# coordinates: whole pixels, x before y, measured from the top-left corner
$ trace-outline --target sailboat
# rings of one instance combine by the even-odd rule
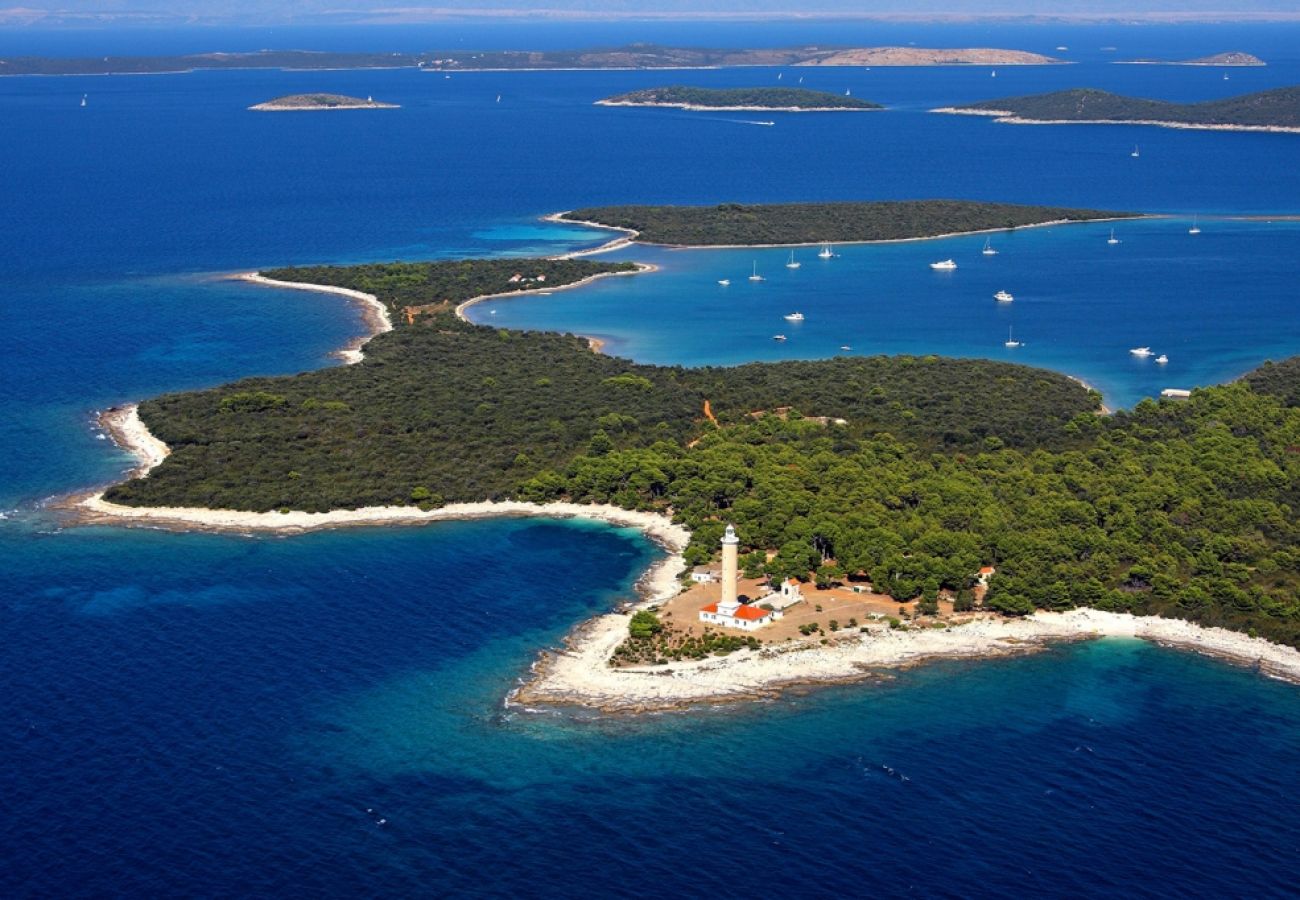
[[[1015,340],[1013,336],[1013,327],[1009,326],[1008,338],[1006,342],[1004,342],[1004,346],[1008,348],[1016,348],[1022,346],[1021,342]]]
[[[1194,215],[1193,223],[1191,227],[1187,232],[1191,235],[1196,235],[1201,233],[1201,229],[1199,228],[1198,219],[1197,215]]]
[[[84,108],[87,106],[87,99],[88,95],[84,94],[82,98],[81,97],[80,106]]]
[[[996,70],[992,70],[989,77],[996,78],[997,76]]]
[[[751,276],[747,279],[752,282],[758,282],[764,280],[762,276],[757,273],[756,260],[753,264],[753,271]]]
[[[846,89],[844,96],[851,96],[851,89]]]
[[[1130,156],[1134,158],[1139,158],[1140,154],[1138,145],[1136,145],[1130,155]]]
[[[778,80],[781,80],[783,77],[783,71],[782,73],[778,73]]]
[[[501,95],[497,94],[495,103],[500,103],[501,99]]]
[[[1114,229],[1112,227],[1110,234],[1110,236],[1107,241],[1107,244],[1111,245],[1115,245],[1120,243],[1120,241],[1115,235]]]
[[[818,254],[819,258],[826,259],[833,258],[834,254],[829,243],[823,244],[822,248]]]
[[[801,267],[801,263],[795,260],[794,252],[792,249],[789,261],[785,264],[787,269],[797,269]]]
[[[997,255],[999,251],[991,247],[991,238],[986,238],[985,244],[982,250],[982,255],[988,256]]]

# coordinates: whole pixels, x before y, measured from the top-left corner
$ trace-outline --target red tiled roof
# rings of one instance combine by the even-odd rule
[[[700,610],[701,612],[716,613],[717,611],[717,602],[708,605],[704,607]]]
[[[979,574],[995,574],[995,567],[987,566],[983,567],[979,570]]]
[[[746,620],[759,620],[770,615],[770,611],[762,609],[758,607],[747,605],[740,605],[734,614],[734,618]]]

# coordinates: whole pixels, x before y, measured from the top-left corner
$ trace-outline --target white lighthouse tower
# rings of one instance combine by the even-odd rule
[[[732,525],[728,524],[721,540],[721,597],[716,608],[719,614],[732,616],[740,605],[738,598],[738,548],[739,540]]]

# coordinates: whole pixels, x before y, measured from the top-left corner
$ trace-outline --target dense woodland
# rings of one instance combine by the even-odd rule
[[[746,205],[730,203],[710,207],[633,205],[583,208],[565,213],[565,218],[636,230],[643,242],[697,246],[744,244],[784,244],[912,239],[953,233],[1016,227],[1052,221],[1079,221],[1126,216],[1131,214],[1092,210],[948,200],[766,204]]]
[[[1078,89],[980,102],[957,107],[961,109],[1007,111],[1020,118],[1049,121],[1058,120],[1156,121],[1185,124],[1290,127],[1300,127],[1300,86],[1291,86],[1217,100],[1186,104],[1123,96],[1096,89]]]
[[[880,104],[834,93],[797,88],[730,88],[722,89],[679,86],[669,86],[638,90],[609,97],[598,102],[612,104],[682,105],[716,108],[757,107],[777,109],[881,109]]]
[[[1131,412],[1099,417],[1096,395],[1054,373],[1001,363],[928,357],[858,358],[698,369],[645,366],[593,353],[575,336],[501,331],[460,322],[446,310],[449,272],[476,284],[473,262],[278,271],[276,277],[371,288],[389,282],[402,298],[385,297],[392,307],[424,306],[428,311],[371,341],[361,364],[287,377],[250,379],[212,390],[168,395],[141,405],[144,422],[175,450],[151,475],[111,489],[109,499],[129,504],[313,510],[396,503],[421,505],[492,498],[602,502],[671,513],[693,531],[688,560],[708,560],[727,521],[735,523],[744,543],[742,561],[749,572],[827,580],[864,577],[902,601],[968,587],[981,564],[998,567],[985,604],[1007,614],[1075,606],[1173,615],[1255,632],[1300,645],[1300,367],[1300,359],[1263,367],[1238,383],[1195,391],[1189,401],[1144,401]],[[718,424],[702,416],[705,398]],[[543,262],[513,263],[528,272]]]

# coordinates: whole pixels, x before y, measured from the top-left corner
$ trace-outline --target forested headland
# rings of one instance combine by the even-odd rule
[[[1025,120],[1051,122],[1152,122],[1195,126],[1233,126],[1255,128],[1300,128],[1300,86],[1291,86],[1217,100],[1186,104],[1119,95],[1096,89],[1079,89],[986,101],[955,107],[948,111],[985,113],[991,115],[1006,115]]]
[[[450,310],[481,283],[476,262],[276,270],[268,276],[376,291],[392,309],[420,311],[371,341],[360,364],[285,377],[249,379],[211,390],[166,395],[140,405],[142,419],[174,452],[148,476],[109,489],[107,499],[131,505],[314,510],[397,504],[430,507],[451,501],[495,499],[595,501],[668,513],[692,529],[689,562],[710,559],[726,522],[738,525],[746,570],[819,581],[861,577],[903,602],[969,587],[980,565],[998,567],[984,605],[1009,615],[1079,606],[1182,617],[1300,643],[1300,361],[1265,366],[1235,384],[1196,390],[1188,401],[1144,401],[1131,412],[1099,417],[1097,396],[1059,374],[1003,363],[930,357],[869,357],[693,369],[641,365],[593,353],[576,336],[491,329],[458,320]],[[523,273],[559,262],[509,261]],[[708,399],[717,424],[702,414]]]
[[[949,200],[763,204],[727,203],[709,207],[636,205],[594,207],[572,210],[562,215],[563,220],[595,223],[639,232],[637,239],[644,242],[688,246],[837,243],[911,239],[957,233],[1009,228],[1052,222],[1079,221],[1128,217],[1137,214],[1110,211]]]
[[[840,94],[797,88],[706,88],[682,86],[670,86],[644,89],[611,96],[595,101],[599,105],[626,106],[662,106],[686,108],[731,109],[815,110],[874,110],[883,108],[880,104]]]

